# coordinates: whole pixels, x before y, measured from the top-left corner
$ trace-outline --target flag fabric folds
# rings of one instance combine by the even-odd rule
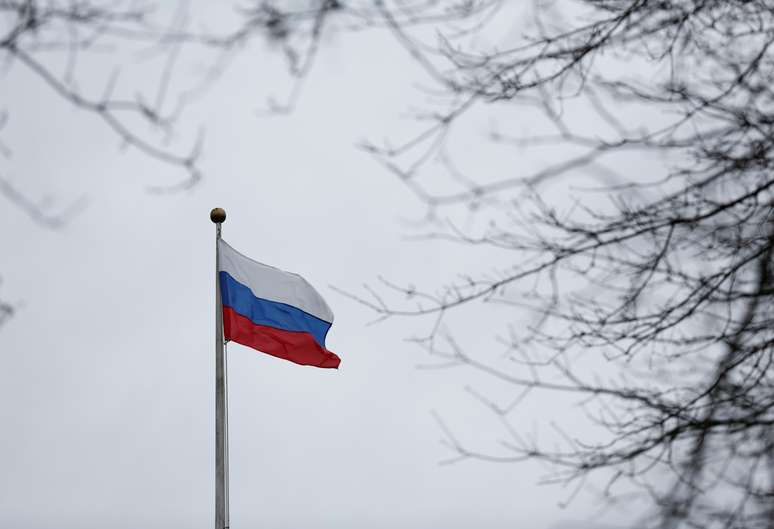
[[[236,342],[274,356],[300,364],[326,368],[339,368],[340,357],[326,349],[325,339],[333,321],[333,313],[318,292],[302,277],[255,261],[239,253],[221,239],[218,245],[219,268],[218,272],[223,310],[224,339]]]

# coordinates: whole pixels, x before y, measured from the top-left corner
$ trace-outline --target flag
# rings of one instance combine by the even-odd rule
[[[303,365],[309,365],[324,368],[338,368],[341,358],[326,349],[325,339],[333,321],[332,311],[317,291],[302,277],[255,261],[239,253],[220,238],[218,246],[218,273],[223,311],[224,338],[277,357]]]

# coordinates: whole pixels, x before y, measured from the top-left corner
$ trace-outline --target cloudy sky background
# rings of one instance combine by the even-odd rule
[[[399,138],[414,127],[406,111],[424,102],[417,85],[428,80],[403,49],[384,31],[328,37],[292,115],[261,116],[267,96],[286,93],[287,81],[278,51],[261,43],[241,53],[226,72],[187,113],[181,131],[206,127],[202,182],[189,191],[159,195],[148,193],[148,186],[177,182],[181,174],[120,145],[99,120],[74,109],[21,67],[5,70],[0,89],[12,117],[2,139],[14,150],[10,159],[0,159],[0,175],[31,198],[65,204],[85,196],[89,205],[59,230],[46,229],[0,196],[0,293],[19,310],[0,332],[0,526],[19,528],[210,528],[213,520],[214,229],[207,216],[214,205],[227,209],[224,238],[249,257],[304,275],[327,298],[336,316],[328,346],[343,358],[340,371],[306,369],[235,345],[229,347],[231,494],[231,526],[278,528],[578,527],[598,511],[592,490],[561,510],[571,490],[536,484],[547,470],[532,464],[505,465],[471,461],[439,466],[450,454],[431,412],[438,412],[461,439],[475,448],[497,451],[503,427],[463,390],[467,385],[505,399],[513,391],[464,370],[417,370],[428,358],[404,339],[427,330],[425,320],[393,320],[369,326],[374,314],[329,288],[357,291],[381,275],[399,282],[434,286],[462,271],[496,266],[505,256],[432,241],[410,241],[427,210],[400,182],[354,146],[361,139]],[[546,160],[528,160],[510,153],[495,156],[470,138],[483,137],[490,122],[471,117],[471,134],[449,148],[465,151],[466,163],[492,176]],[[469,325],[457,335],[474,352],[495,357],[502,352],[493,337],[512,316],[505,310],[475,308],[460,315]],[[584,429],[585,419],[565,402],[543,398],[527,399],[515,417],[517,428],[532,432],[547,415]],[[86,65],[79,73],[86,84],[104,85],[108,70]],[[176,75],[183,85],[197,76],[197,57],[190,58]],[[463,226],[476,221],[458,210],[455,217]]]

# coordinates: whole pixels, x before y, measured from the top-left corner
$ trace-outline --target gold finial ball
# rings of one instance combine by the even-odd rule
[[[218,224],[223,223],[226,219],[226,213],[224,209],[218,207],[211,210],[210,217],[211,221]]]

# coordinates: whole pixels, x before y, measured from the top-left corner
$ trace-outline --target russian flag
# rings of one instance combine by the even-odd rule
[[[326,349],[325,339],[333,321],[333,313],[318,292],[302,277],[255,261],[239,253],[220,238],[218,245],[218,271],[223,311],[223,327],[225,339],[236,342],[259,351],[300,364],[326,368],[338,368],[341,358]]]

